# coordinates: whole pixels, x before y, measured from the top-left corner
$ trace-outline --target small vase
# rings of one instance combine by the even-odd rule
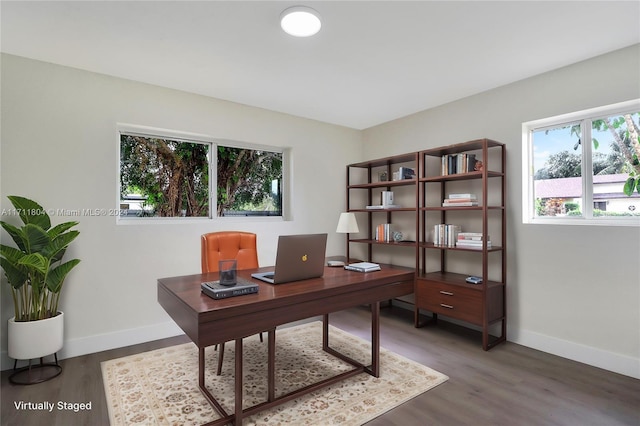
[[[17,360],[28,360],[42,357],[56,353],[63,347],[64,325],[64,315],[61,311],[57,316],[42,320],[21,322],[15,321],[15,317],[8,320],[8,356]]]

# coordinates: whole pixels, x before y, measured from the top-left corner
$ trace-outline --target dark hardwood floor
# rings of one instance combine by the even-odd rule
[[[480,335],[476,332],[441,321],[436,325],[417,329],[412,326],[413,313],[396,307],[382,309],[381,340],[383,347],[435,369],[451,377],[447,382],[386,413],[368,424],[373,426],[474,425],[545,425],[592,426],[640,425],[640,381],[507,342],[485,353],[481,348]],[[11,385],[8,380],[9,371],[2,372],[0,420],[2,425],[30,426],[51,425],[67,426],[88,425],[109,425],[100,365],[102,361],[189,341],[187,337],[181,336],[60,361],[63,368],[62,374],[49,382],[30,386]],[[369,338],[369,317],[367,309],[363,307],[332,314],[331,324],[364,338]],[[91,402],[91,411],[74,411],[33,412],[17,410],[15,404],[20,401],[33,402]]]

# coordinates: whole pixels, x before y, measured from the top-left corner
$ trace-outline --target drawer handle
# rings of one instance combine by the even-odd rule
[[[451,305],[445,304],[440,304],[440,306],[446,308],[451,309],[455,308]]]
[[[440,291],[441,294],[449,296],[453,296],[454,294],[454,293],[446,291]]]

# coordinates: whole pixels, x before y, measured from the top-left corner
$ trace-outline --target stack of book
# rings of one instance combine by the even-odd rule
[[[470,154],[462,153],[460,154],[451,154],[443,155],[441,160],[442,176],[447,175],[470,172],[474,170],[476,162],[475,154]]]
[[[482,250],[484,241],[486,238],[487,248],[491,248],[491,242],[488,236],[484,237],[482,233],[468,232],[460,232],[457,236],[456,247],[469,249],[473,249]]]
[[[459,207],[478,206],[478,202],[475,194],[465,193],[454,193],[449,195],[449,197],[444,200],[442,204],[443,207]]]
[[[457,240],[457,237],[461,231],[461,226],[457,225],[447,224],[439,224],[434,226],[434,245],[439,246],[450,247],[454,247]]]
[[[360,262],[356,263],[352,263],[344,266],[344,269],[349,270],[360,272],[370,272],[377,271],[381,270],[380,265],[376,263],[364,262]]]

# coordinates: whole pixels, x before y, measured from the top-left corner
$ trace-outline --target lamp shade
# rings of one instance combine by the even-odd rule
[[[354,213],[343,212],[341,213],[336,231],[338,233],[358,233],[359,230],[356,218]]]

